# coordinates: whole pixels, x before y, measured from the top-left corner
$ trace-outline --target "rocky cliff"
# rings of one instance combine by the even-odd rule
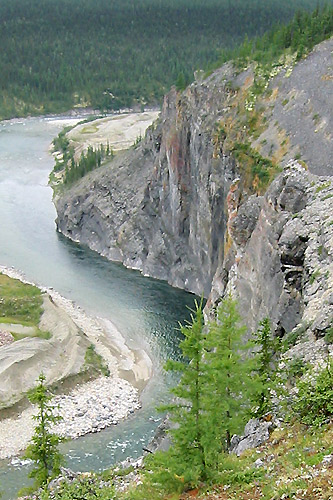
[[[268,74],[253,66],[241,71],[228,63],[205,79],[200,78],[182,93],[172,90],[165,98],[159,120],[149,130],[141,143],[83,179],[55,199],[58,216],[57,228],[65,235],[88,246],[110,259],[122,261],[125,266],[141,270],[144,274],[166,280],[171,284],[208,297],[208,305],[215,304],[225,292],[232,289],[240,301],[242,312],[250,328],[254,327],[263,316],[271,316],[277,334],[283,335],[302,325],[316,336],[322,336],[331,325],[333,313],[332,283],[333,221],[333,185],[330,178],[333,172],[330,162],[331,141],[332,79],[331,55],[333,39],[322,43],[306,58],[297,63],[291,58],[282,61]]]

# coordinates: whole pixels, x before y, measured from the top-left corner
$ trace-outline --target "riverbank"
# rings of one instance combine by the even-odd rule
[[[98,148],[103,144],[105,148],[109,145],[115,153],[128,148],[143,137],[147,129],[159,116],[161,110],[153,110],[137,113],[131,112],[113,115],[97,119],[87,123],[76,124],[66,135],[70,145],[72,146],[75,152],[74,157],[76,161],[80,158],[81,154],[86,151],[89,147]]]
[[[77,339],[79,332],[86,345],[93,344],[96,352],[104,359],[110,373],[110,377],[101,377],[74,387],[69,393],[55,396],[54,404],[59,406],[59,413],[64,419],[55,430],[65,437],[75,438],[91,432],[96,432],[108,426],[115,424],[140,407],[139,392],[148,381],[152,373],[152,363],[145,351],[130,349],[121,334],[110,321],[100,318],[94,318],[86,314],[84,310],[50,288],[41,288],[45,295],[44,305],[46,310],[42,317],[43,328],[56,333],[50,340],[35,339],[29,338],[0,347],[2,357],[8,368],[10,354],[13,354],[14,379],[25,379],[24,368],[42,371],[47,375],[48,382],[60,381],[71,375],[67,369],[77,363],[77,343],[74,349],[67,349],[61,366],[66,370],[61,373],[52,357],[57,351],[52,348],[52,344],[58,344],[62,334],[68,338],[68,333],[59,323],[59,313],[64,314],[75,327],[72,337]],[[31,438],[34,426],[33,415],[35,410],[30,406],[18,415],[12,415],[8,418],[0,419],[0,459],[9,458],[18,454],[24,449]],[[25,283],[32,284],[17,270],[0,266],[0,272],[14,279],[19,279]],[[32,345],[37,351],[26,366],[25,350],[32,351]],[[41,355],[37,350],[41,347],[49,350],[47,357]],[[17,355],[21,361],[22,377],[17,373],[20,365],[17,361]],[[66,347],[72,347],[73,343],[66,340]],[[63,356],[62,345],[60,342],[60,356]],[[55,366],[45,366],[45,362]],[[15,347],[17,352],[10,353]],[[79,372],[77,364],[75,371]]]
[[[59,408],[54,412],[64,419],[53,428],[54,432],[67,438],[74,439],[89,433],[97,432],[111,425],[115,425],[135,411],[140,408],[139,393],[130,383],[120,378],[100,377],[76,387],[67,395],[57,395],[50,402]],[[36,423],[32,417],[37,413],[35,408],[30,406],[17,416],[0,420],[0,459],[6,459],[18,456],[27,446],[33,434],[34,428]]]

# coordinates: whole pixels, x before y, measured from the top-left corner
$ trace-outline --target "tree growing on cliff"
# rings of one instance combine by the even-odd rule
[[[165,367],[169,370],[178,371],[181,375],[179,384],[171,390],[176,399],[169,405],[165,407],[171,419],[177,425],[170,432],[173,445],[167,453],[160,453],[148,459],[147,469],[153,472],[148,478],[154,485],[158,484],[165,488],[166,483],[171,491],[182,490],[186,486],[197,486],[200,482],[214,479],[222,455],[229,448],[231,435],[242,430],[250,411],[253,395],[258,389],[260,381],[255,372],[255,360],[248,357],[244,352],[249,346],[243,340],[246,328],[240,324],[240,318],[236,302],[228,296],[219,306],[216,320],[204,326],[202,304],[196,304],[196,308],[193,312],[191,322],[180,328],[185,338],[180,345],[185,359],[181,362],[169,361]]]
[[[35,428],[34,434],[28,446],[24,457],[30,459],[35,463],[33,470],[29,473],[29,477],[34,478],[36,488],[47,484],[49,480],[56,476],[60,473],[60,466],[63,461],[63,457],[59,451],[58,446],[64,439],[50,431],[50,426],[63,418],[54,414],[55,407],[50,403],[51,397],[48,393],[45,383],[46,377],[41,373],[38,379],[38,385],[28,393],[28,398],[32,403],[37,405],[38,409],[38,413],[33,417],[37,424]]]

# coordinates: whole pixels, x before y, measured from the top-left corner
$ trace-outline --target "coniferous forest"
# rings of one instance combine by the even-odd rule
[[[195,69],[207,67],[223,59],[223,51],[236,47],[246,35],[250,38],[260,35],[275,24],[288,22],[299,8],[312,10],[318,2],[313,0],[220,0],[102,0],[12,0],[0,2],[0,38],[1,42],[0,63],[0,118],[65,111],[75,106],[89,106],[103,110],[115,110],[125,107],[159,104],[163,95],[171,85],[177,83],[182,86],[191,81]]]

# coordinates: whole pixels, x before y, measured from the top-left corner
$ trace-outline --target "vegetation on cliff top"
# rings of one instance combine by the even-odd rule
[[[275,23],[283,23],[291,19],[296,10],[301,8],[310,9],[316,5],[316,0],[250,0],[207,0],[203,2],[199,0],[115,0],[111,2],[107,0],[59,0],[55,2],[51,0],[12,0],[0,3],[0,37],[1,41],[0,68],[0,118],[65,111],[75,106],[90,106],[104,110],[117,109],[130,106],[157,103],[172,84],[177,83],[182,86],[193,79],[193,70],[206,67],[208,62],[220,61],[221,51],[239,44],[246,33],[249,38],[262,34]]]
[[[214,151],[214,156],[218,158],[223,153],[229,152],[233,154],[241,174],[243,190],[248,193],[263,194],[272,181],[281,170],[280,164],[282,159],[288,154],[289,140],[282,130],[277,129],[276,139],[271,141],[270,148],[266,147],[267,140],[257,141],[270,124],[271,108],[274,104],[274,96],[270,84],[271,80],[284,70],[286,78],[291,74],[294,65],[318,43],[333,35],[333,6],[326,5],[322,9],[318,7],[312,12],[298,12],[290,23],[284,26],[280,26],[253,40],[246,39],[242,45],[231,51],[225,50],[215,68],[231,58],[237,72],[251,67],[251,75],[244,86],[237,88],[229,81],[225,85],[229,92],[231,105],[224,112],[222,120],[216,123],[216,128],[213,135]],[[212,67],[207,76],[213,71]]]
[[[333,7],[327,2],[321,9],[317,1],[317,7],[311,13],[305,10],[297,12],[294,17],[288,24],[281,26],[277,26],[270,30],[265,32],[262,36],[256,37],[251,40],[246,37],[242,44],[231,50],[222,51],[220,57],[214,65],[215,69],[225,62],[229,60],[237,61],[238,66],[243,67],[249,60],[259,62],[262,64],[270,64],[276,61],[286,49],[290,49],[291,53],[296,53],[298,60],[317,44],[333,35]]]

